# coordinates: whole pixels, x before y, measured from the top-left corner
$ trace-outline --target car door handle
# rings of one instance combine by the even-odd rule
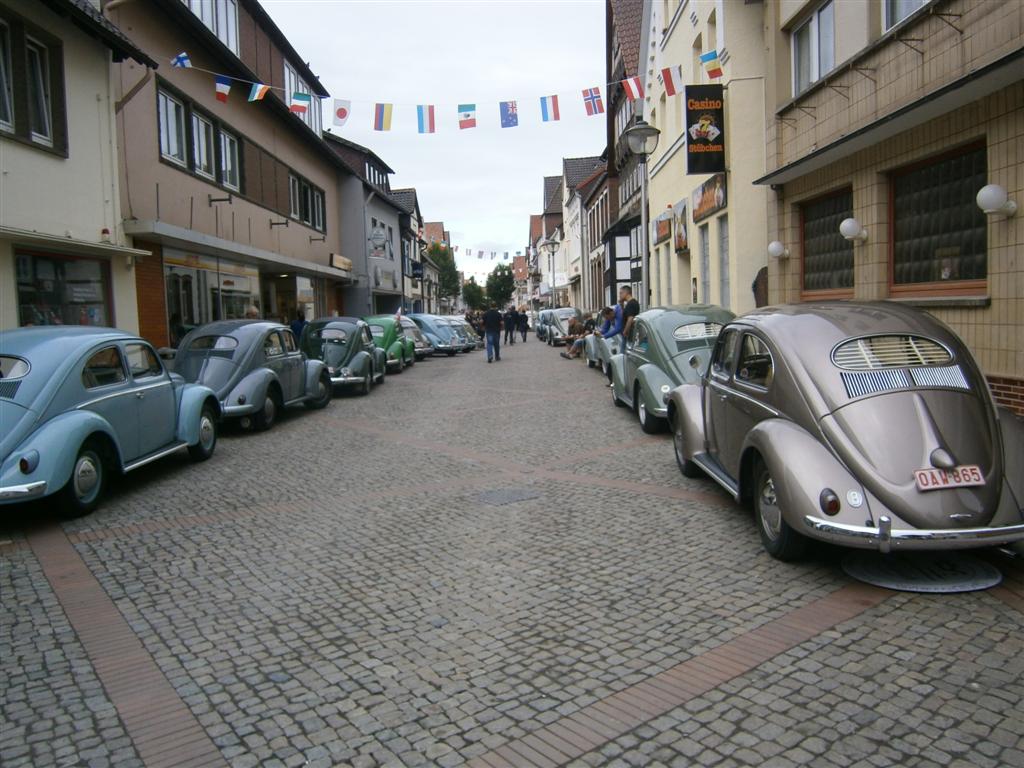
[[[144,399],[145,395],[143,392],[136,392],[136,394],[135,395],[137,399]]]

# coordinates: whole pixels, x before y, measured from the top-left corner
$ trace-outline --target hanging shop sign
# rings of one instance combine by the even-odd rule
[[[658,245],[671,238],[672,226],[672,213],[663,213],[656,218],[654,222],[654,244]]]
[[[700,221],[727,207],[726,178],[725,173],[720,173],[707,180],[695,189],[692,194],[693,222]]]
[[[687,165],[687,174],[695,174],[720,173],[725,171],[725,139],[723,86],[716,84],[710,85],[686,85]]]

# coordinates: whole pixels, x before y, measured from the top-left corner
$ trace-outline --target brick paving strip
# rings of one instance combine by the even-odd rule
[[[893,592],[861,584],[850,584],[751,631],[614,694],[468,762],[469,768],[552,768],[566,763],[714,689],[732,679],[747,673],[782,653],[883,602]]]
[[[75,549],[61,528],[54,526],[28,533],[28,542],[63,609],[91,661],[99,679],[147,768],[199,766],[227,766],[218,749],[169,682]]]

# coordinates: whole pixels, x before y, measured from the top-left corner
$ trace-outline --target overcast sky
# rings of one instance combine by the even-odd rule
[[[324,102],[325,127],[332,127],[333,98],[351,99],[353,112],[346,125],[333,131],[370,148],[397,172],[391,178],[392,188],[416,187],[425,219],[443,220],[459,250],[459,268],[482,275],[491,270],[490,251],[514,253],[525,248],[530,214],[542,210],[542,176],[561,174],[561,158],[601,154],[604,144],[604,119],[586,116],[580,91],[604,81],[604,3],[599,0],[537,0],[460,2],[436,0],[260,0],[333,97]],[[435,104],[437,131],[432,135],[417,134],[416,104]],[[373,103],[395,103],[391,132],[373,131]],[[541,123],[539,98],[558,93],[561,121]],[[501,129],[498,101],[518,101],[519,127]],[[457,104],[476,102],[478,128],[458,130]],[[477,260],[475,250],[485,250],[485,261]],[[473,258],[465,258],[466,248],[473,248]]]

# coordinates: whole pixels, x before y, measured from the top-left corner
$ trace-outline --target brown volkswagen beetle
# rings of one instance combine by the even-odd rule
[[[799,558],[809,537],[851,547],[880,550],[950,549],[982,547],[1024,541],[1024,421],[995,406],[983,375],[965,345],[949,328],[925,312],[891,302],[864,303],[830,302],[764,308],[736,319],[722,330],[700,384],[682,384],[668,395],[668,411],[679,468],[689,478],[705,473],[739,500],[751,501],[763,543],[769,554],[784,561]]]

